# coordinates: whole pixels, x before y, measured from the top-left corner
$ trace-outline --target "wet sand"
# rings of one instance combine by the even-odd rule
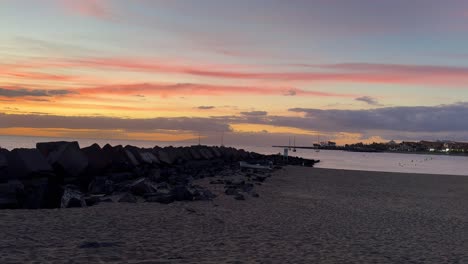
[[[223,195],[210,202],[178,202],[167,205],[146,203],[130,204],[104,203],[97,206],[83,209],[49,210],[0,210],[0,263],[240,263],[468,263],[468,177],[369,172],[293,167],[289,167],[277,172],[262,185],[257,187],[260,198],[247,197],[245,201],[234,200],[232,196]],[[210,185],[217,192],[223,192],[223,186]]]

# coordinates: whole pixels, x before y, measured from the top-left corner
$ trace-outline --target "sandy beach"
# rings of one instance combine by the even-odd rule
[[[427,175],[352,171],[295,167],[288,167],[278,171],[257,189],[260,198],[248,197],[243,201],[234,200],[232,196],[221,195],[212,202],[176,202],[168,205],[142,202],[137,204],[105,203],[90,208],[41,210],[0,210],[0,263],[224,263],[468,263],[468,177],[458,176]],[[210,187],[216,191],[222,192],[224,186]],[[203,185],[213,178],[201,180]]]

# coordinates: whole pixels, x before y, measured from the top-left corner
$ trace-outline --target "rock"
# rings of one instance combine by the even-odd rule
[[[103,199],[103,195],[88,195],[90,196],[85,196],[84,199],[86,203],[86,206],[93,206],[99,204]]]
[[[261,182],[264,182],[267,177],[257,175],[257,177],[256,175],[253,179],[253,181]]]
[[[160,164],[160,162],[158,158],[152,153],[148,151],[143,151],[139,152],[141,160],[142,163],[151,164]]]
[[[104,155],[110,159],[111,161],[111,171],[115,172],[130,171],[134,168],[129,163],[125,151],[121,145],[120,145],[113,147],[108,144],[103,147],[103,149]]]
[[[125,148],[124,152],[130,165],[133,167],[137,167],[141,165],[140,164],[133,153],[130,150],[126,149]]]
[[[136,178],[134,174],[129,172],[115,172],[117,173],[112,173],[107,176],[108,179],[115,183],[119,183],[132,180]]]
[[[120,203],[137,203],[137,199],[133,194],[129,193],[125,193],[125,194],[121,196],[121,198],[117,201]]]
[[[190,201],[194,199],[192,192],[186,187],[188,186],[179,185],[177,186],[175,186],[171,191],[171,193],[176,201]]]
[[[22,207],[26,209],[54,208],[60,207],[61,193],[56,193],[59,191],[52,191],[52,190],[48,193],[48,178],[34,178],[36,179],[24,180],[22,181],[24,188],[24,194]],[[58,199],[52,202],[52,196],[58,197]]]
[[[88,160],[88,173],[97,174],[105,172],[111,165],[112,161],[100,147],[98,144],[94,144],[90,146],[82,149],[82,151],[87,158]]]
[[[37,143],[36,148],[40,150],[42,154],[46,156],[49,163],[53,167],[55,172],[60,175],[76,177],[83,173],[88,166],[88,158],[80,149],[78,142],[52,142],[48,143]]]
[[[21,179],[39,177],[47,177],[53,174],[53,169],[49,164],[44,156],[36,149],[15,149],[10,152],[7,159],[8,161],[8,169],[10,177]]]
[[[212,151],[214,156],[217,158],[223,157],[222,156],[222,155],[218,148],[216,147],[212,147],[211,150]]]
[[[244,195],[243,195],[239,193],[237,193],[234,198],[234,199],[239,200],[245,200],[245,199]]]
[[[85,201],[83,193],[77,190],[77,186],[76,188],[69,186],[65,186],[61,201],[61,208],[69,208],[86,207],[87,205],[86,201]]]
[[[91,194],[111,194],[115,189],[114,182],[106,177],[96,177],[90,184],[88,188],[88,192]]]
[[[208,148],[207,148],[202,147],[198,149],[198,151],[202,159],[206,160],[210,160],[214,158],[214,156]]]
[[[225,194],[228,195],[235,195],[239,193],[238,189],[236,187],[232,186],[228,186],[226,187],[225,188]]]
[[[159,193],[154,193],[145,195],[145,198],[146,202],[155,202],[160,203],[167,204],[171,203],[175,201],[175,199],[173,195],[169,193],[161,193],[157,192]]]
[[[224,184],[225,183],[224,180],[220,179],[216,179],[218,180],[214,180],[210,181],[210,184]]]
[[[0,183],[3,182],[7,182],[9,177],[8,176],[8,172],[7,168],[8,166],[8,162],[7,158],[9,154],[9,151],[4,149],[1,149],[0,147]]]
[[[171,165],[173,162],[173,161],[170,156],[168,152],[167,152],[163,149],[159,149],[157,153],[157,156],[160,161],[161,162],[165,164]]]
[[[22,183],[17,180],[13,180],[3,184],[0,184],[0,209],[17,209],[22,207],[22,198],[24,195],[24,187]]]
[[[5,149],[1,149],[0,147],[0,168],[6,168],[8,163],[7,162],[7,157],[9,153],[9,151]]]
[[[155,185],[145,178],[141,178],[134,181],[134,182],[130,184],[129,189],[130,190],[132,194],[139,196],[143,196],[148,193],[153,193],[157,191],[157,187]]]
[[[198,149],[198,147],[194,146],[193,146],[189,148],[190,155],[192,156],[192,159],[197,160],[203,159],[202,158],[202,157],[199,152]]]
[[[217,196],[211,192],[211,191],[200,186],[197,186],[195,185],[188,189],[192,193],[193,199],[193,200],[202,201],[210,201],[212,200]]]

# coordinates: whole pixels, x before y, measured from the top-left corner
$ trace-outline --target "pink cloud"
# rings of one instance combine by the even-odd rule
[[[90,88],[84,88],[78,90],[81,95],[95,95],[102,94],[125,95],[143,94],[146,95],[155,95],[164,97],[185,95],[189,94],[193,96],[207,96],[238,95],[267,95],[290,96],[301,96],[324,97],[348,97],[352,98],[356,97],[356,94],[345,94],[314,91],[288,87],[272,87],[234,86],[212,85],[183,83],[179,84],[155,84],[143,83],[141,84],[113,85]]]
[[[254,67],[246,65],[225,65],[186,63],[175,61],[152,59],[116,57],[112,58],[84,58],[78,59],[34,61],[11,66],[18,75],[23,75],[26,79],[30,73],[20,73],[20,67],[32,72],[36,69],[53,68],[80,68],[137,72],[186,75],[220,79],[234,79],[266,81],[271,83],[292,82],[306,82],[359,83],[382,84],[411,85],[454,87],[464,87],[468,81],[468,67],[424,65],[382,64],[360,63],[354,63],[311,65],[304,64],[294,65],[287,71],[264,71],[258,67]],[[55,78],[50,76],[31,73],[31,78]]]
[[[108,0],[59,0],[62,5],[68,10],[80,15],[98,18],[105,19],[110,17],[110,13],[106,5]]]

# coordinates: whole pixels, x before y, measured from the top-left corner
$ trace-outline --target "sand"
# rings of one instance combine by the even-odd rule
[[[468,263],[468,177],[367,172],[295,167],[289,167],[276,173],[261,186],[257,188],[261,198],[248,197],[246,201],[238,201],[229,196],[222,196],[211,202],[178,202],[167,205],[143,203],[133,204],[115,204],[109,203],[83,209],[49,210],[0,210],[0,263],[251,263]],[[216,191],[221,192],[223,187],[218,185]]]

